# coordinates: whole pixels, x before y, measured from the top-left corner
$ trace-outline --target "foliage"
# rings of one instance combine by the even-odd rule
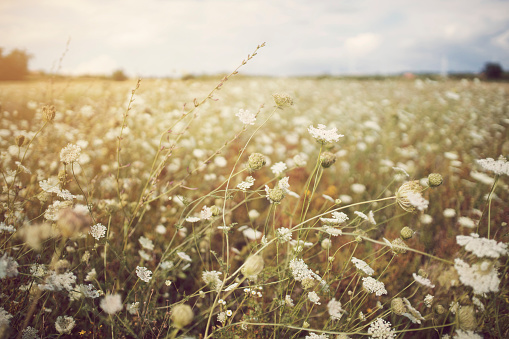
[[[28,74],[28,63],[31,56],[25,51],[17,49],[12,50],[8,55],[4,55],[2,47],[0,50],[0,81],[11,80],[24,80]]]

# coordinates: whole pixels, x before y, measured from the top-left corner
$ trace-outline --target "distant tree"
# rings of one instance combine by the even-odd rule
[[[123,70],[117,70],[112,73],[111,78],[116,81],[124,81],[128,79],[127,75],[125,74]]]
[[[0,48],[0,80],[23,80],[28,74],[28,62],[31,57],[28,53],[22,50],[16,49],[12,50],[8,55],[3,55],[3,48]]]
[[[499,79],[503,76],[503,71],[502,67],[499,63],[487,62],[484,67],[483,72],[485,75],[487,79]]]

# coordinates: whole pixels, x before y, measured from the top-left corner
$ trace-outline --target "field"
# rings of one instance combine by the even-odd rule
[[[503,156],[509,155],[509,85],[466,80],[395,79],[377,80],[247,77],[233,74],[223,79],[149,80],[119,82],[87,79],[0,83],[1,122],[0,249],[0,325],[4,337],[43,338],[177,338],[448,338],[509,337],[509,298],[507,250],[509,213],[508,164]]]

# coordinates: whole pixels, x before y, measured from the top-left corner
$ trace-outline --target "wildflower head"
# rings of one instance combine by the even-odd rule
[[[331,143],[334,142],[338,142],[340,138],[345,136],[341,134],[337,134],[337,128],[333,128],[329,130],[327,130],[325,125],[319,123],[317,128],[315,128],[311,125],[312,126],[309,126],[308,130],[312,137],[315,138],[318,143],[322,145],[326,145]]]
[[[477,319],[476,321],[474,306],[470,305],[468,306],[461,306],[458,313],[458,320],[460,329],[464,330],[471,331],[475,330],[477,326]]]
[[[395,254],[403,254],[407,252],[407,249],[405,248],[408,248],[404,241],[400,238],[397,238],[392,241],[392,252]]]
[[[266,195],[268,200],[272,203],[274,204],[278,204],[282,201],[285,196],[285,191],[278,186],[274,187],[273,189],[269,189],[269,187],[265,186]]]
[[[435,313],[440,315],[445,313],[446,311],[446,309],[441,305],[436,305],[434,308]]]
[[[391,302],[391,311],[395,314],[400,315],[406,312],[406,307],[404,302],[402,298],[393,298]]]
[[[252,154],[251,154],[248,160],[248,168],[250,172],[253,172],[262,168],[266,163],[266,161],[265,156],[259,153],[254,153]]]
[[[42,108],[43,118],[43,120],[46,122],[50,122],[54,120],[56,114],[56,110],[54,106],[55,105],[47,105]]]
[[[432,173],[428,175],[428,183],[430,187],[437,187],[441,185],[443,181],[441,174],[437,173]]]
[[[329,152],[323,152],[320,156],[320,163],[323,168],[328,168],[334,164],[336,160],[336,156],[333,153]]]
[[[290,95],[289,95],[285,93],[274,93],[273,96],[275,102],[278,107],[281,108],[293,105],[293,100]]]
[[[412,195],[421,195],[421,191],[424,189],[417,180],[413,181],[409,181],[404,183],[398,190],[396,194],[396,200],[400,207],[409,212],[413,212],[416,207],[412,203]]]
[[[262,256],[258,255],[253,255],[248,258],[244,264],[244,265],[241,271],[242,271],[243,275],[247,277],[249,279],[256,279],[256,278],[262,271],[264,267],[264,261]]]
[[[172,310],[171,319],[173,323],[173,326],[177,328],[177,329],[181,329],[190,324],[194,318],[194,314],[191,307],[189,305],[185,304],[180,304],[172,308]]]
[[[68,164],[76,162],[80,156],[81,150],[80,146],[69,143],[68,145],[61,150],[60,155],[61,162],[65,163],[63,164]]]
[[[55,327],[56,329],[59,333],[64,334],[69,334],[71,331],[75,326],[75,322],[72,316],[60,316],[56,318]]]
[[[406,226],[402,228],[400,232],[400,235],[403,240],[407,240],[413,237],[414,231],[410,228]]]

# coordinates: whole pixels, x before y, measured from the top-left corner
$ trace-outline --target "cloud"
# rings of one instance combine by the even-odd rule
[[[64,68],[64,72],[75,75],[87,74],[90,75],[103,75],[111,73],[119,68],[118,62],[108,55],[103,54],[86,61],[79,64],[75,67],[66,71]]]
[[[381,36],[373,33],[363,33],[347,39],[344,44],[345,49],[351,56],[360,57],[365,56],[374,51],[379,47],[382,41]]]

